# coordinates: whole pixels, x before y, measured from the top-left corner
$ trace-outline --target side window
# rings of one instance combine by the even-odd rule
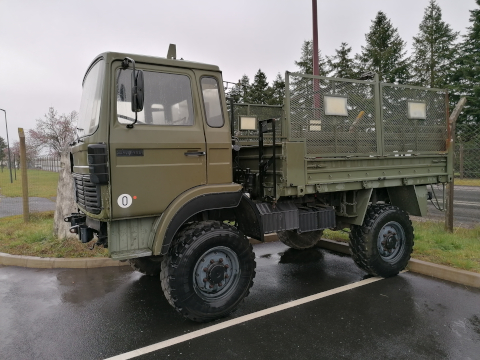
[[[220,95],[218,83],[216,79],[212,77],[201,77],[201,85],[206,116],[207,124],[211,127],[221,127],[224,125],[224,121],[221,103],[220,100]]]
[[[163,125],[193,125],[194,119],[192,96],[190,78],[185,75],[144,71],[144,111],[137,113],[138,124]],[[131,111],[131,83],[132,69],[119,69],[117,72],[117,113],[118,121],[122,124],[130,124],[135,118],[135,113]]]

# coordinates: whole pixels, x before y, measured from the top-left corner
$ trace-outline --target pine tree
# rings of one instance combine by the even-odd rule
[[[241,102],[242,94],[240,84],[240,82],[239,82],[235,84],[227,91],[226,96],[230,98],[233,98],[234,103],[239,103]]]
[[[370,32],[365,35],[366,39],[366,45],[362,47],[362,52],[356,57],[360,62],[363,71],[371,71],[377,73],[381,81],[392,83],[403,83],[407,82],[409,77],[408,70],[408,60],[405,56],[405,48],[406,44],[401,38],[397,29],[393,27],[392,23],[382,11],[379,11],[374,19],[370,28]]]
[[[267,104],[270,96],[269,85],[265,74],[260,68],[255,75],[254,80],[250,88],[249,95],[249,102],[256,104]]]
[[[269,87],[269,99],[266,104],[273,105],[283,105],[283,101],[285,96],[285,81],[283,77],[282,77],[280,73],[278,73],[274,81],[273,82],[271,87]]]
[[[227,97],[231,97],[233,98],[235,103],[249,103],[250,101],[250,94],[251,86],[249,77],[245,74],[244,74],[241,79],[239,79],[237,84],[235,84],[229,92]]]
[[[331,76],[335,77],[344,78],[355,78],[357,75],[357,73],[354,59],[350,55],[352,48],[348,47],[348,43],[342,42],[339,49],[335,50],[336,54],[331,57],[327,57],[327,62],[332,73]]]
[[[453,103],[457,102],[461,96],[467,96],[467,102],[462,114],[458,120],[458,123],[472,123],[480,124],[480,30],[480,8],[470,11],[471,15],[469,20],[472,24],[467,29],[467,34],[463,37],[463,41],[460,47],[460,55],[456,63],[457,68],[452,77],[454,84],[452,87],[455,93],[451,96]],[[480,7],[480,0],[476,0],[476,4]]]
[[[417,36],[413,38],[412,72],[413,82],[418,85],[427,86],[434,88],[443,88],[447,85],[449,73],[450,73],[456,50],[453,45],[458,36],[458,32],[454,32],[449,25],[442,20],[442,12],[435,0],[430,0],[429,4],[425,10],[423,19],[419,26],[419,32]]]
[[[308,74],[313,75],[313,40],[306,40],[303,44],[301,50],[301,54],[300,61],[295,61],[295,65],[299,68],[299,72],[304,74]],[[322,57],[320,49],[318,58],[319,60],[319,76],[326,76],[328,72],[327,69],[327,64],[326,60]]]
[[[7,154],[6,153],[7,145],[5,141],[1,136],[0,139],[0,166],[3,172],[4,163],[4,159],[5,159]]]

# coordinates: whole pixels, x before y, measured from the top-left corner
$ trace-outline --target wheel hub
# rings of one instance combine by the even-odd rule
[[[210,265],[207,270],[207,278],[210,283],[212,283],[217,284],[222,282],[225,278],[226,272],[227,270],[223,264],[219,263],[215,263],[211,265]]]
[[[380,231],[378,237],[377,247],[380,255],[385,261],[389,262],[393,262],[397,257],[402,255],[405,241],[405,233],[402,226],[398,222],[390,221],[383,226]]]
[[[221,296],[232,290],[237,282],[240,270],[238,257],[234,251],[227,247],[219,246],[206,251],[197,262],[194,272],[194,284],[195,290],[200,296],[208,298]]]
[[[387,233],[383,235],[384,239],[385,240],[380,243],[383,245],[384,249],[389,251],[395,249],[397,244],[397,240],[396,233],[389,230]]]

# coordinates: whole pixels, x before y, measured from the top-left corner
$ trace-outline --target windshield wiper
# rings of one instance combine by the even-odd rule
[[[123,119],[135,121],[135,119],[124,115],[117,114],[118,117]]]

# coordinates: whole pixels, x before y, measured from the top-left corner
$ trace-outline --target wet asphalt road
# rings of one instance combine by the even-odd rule
[[[480,187],[468,186],[455,186],[454,195],[454,226],[465,227],[474,227],[480,223]],[[432,220],[444,221],[445,217],[445,213],[436,209],[429,200],[428,203],[428,215],[424,218]],[[435,192],[439,200],[441,206],[443,197],[442,187],[438,186],[434,186]],[[427,191],[431,191],[430,187],[427,187]]]
[[[409,273],[404,273],[391,279],[382,280],[228,328],[142,356],[137,359],[338,359],[478,359],[480,355],[480,289],[474,289]],[[42,270],[0,266],[0,359],[102,359],[159,342],[218,323],[198,324],[182,319],[165,300],[158,279],[132,272],[129,267],[91,269],[54,269]],[[299,252],[278,243],[256,244],[257,275],[251,293],[240,308],[227,320],[362,280],[365,274],[355,267],[351,258],[316,249]]]
[[[23,199],[20,197],[0,197],[0,218],[10,216],[23,214]],[[56,206],[56,202],[46,198],[34,197],[29,197],[29,208],[30,212],[41,211],[46,211],[55,210]]]

